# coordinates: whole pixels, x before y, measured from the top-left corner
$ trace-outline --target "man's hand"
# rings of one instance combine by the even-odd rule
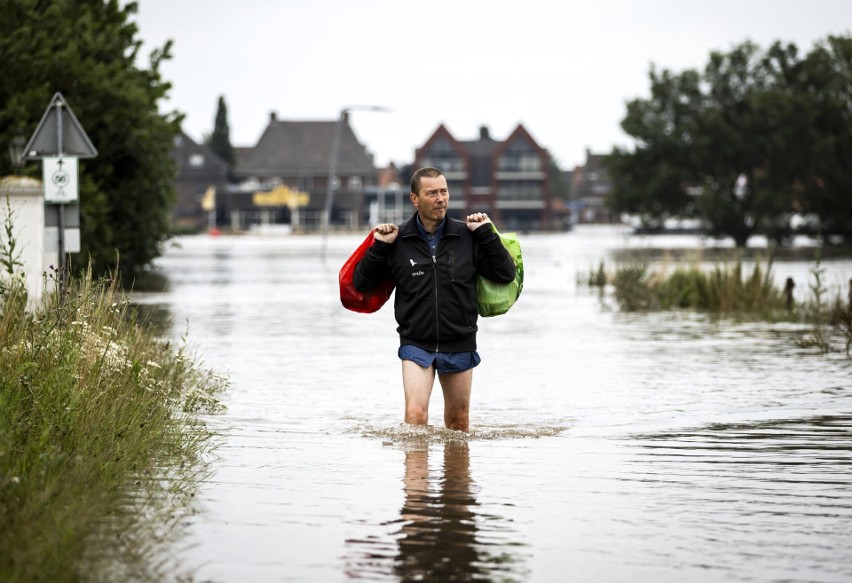
[[[374,228],[374,239],[387,243],[393,243],[397,237],[399,232],[397,225],[393,224],[380,224]]]
[[[484,224],[492,222],[486,213],[474,213],[467,216],[466,221],[467,228],[471,231],[475,230]]]

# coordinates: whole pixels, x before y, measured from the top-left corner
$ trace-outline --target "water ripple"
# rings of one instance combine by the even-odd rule
[[[395,426],[360,426],[349,429],[348,433],[357,433],[369,438],[381,439],[386,445],[420,442],[435,444],[466,443],[473,441],[485,441],[515,439],[533,439],[556,436],[566,431],[567,427],[557,426],[484,426],[473,428],[469,433],[432,426],[415,426],[403,423]]]

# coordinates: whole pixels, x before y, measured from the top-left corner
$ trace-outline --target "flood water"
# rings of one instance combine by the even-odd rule
[[[403,399],[392,305],[371,316],[347,312],[338,301],[337,270],[364,235],[330,235],[327,261],[321,261],[319,236],[196,236],[183,238],[156,264],[171,282],[167,292],[134,294],[134,301],[168,312],[173,337],[186,336],[205,364],[232,379],[223,399],[228,411],[207,420],[220,435],[210,477],[199,486],[197,510],[186,525],[186,537],[169,558],[200,581],[601,581],[634,582],[735,581],[852,582],[852,362],[839,343],[827,356],[797,347],[794,340],[807,329],[799,325],[738,322],[689,313],[621,314],[576,280],[599,263],[632,254],[663,262],[667,247],[693,247],[701,241],[691,238],[631,238],[612,228],[582,228],[566,234],[522,235],[526,280],[520,302],[505,316],[480,320],[479,349],[483,363],[475,370],[470,436],[441,429],[443,403],[438,385],[432,395],[430,427],[418,430],[401,424]],[[805,296],[812,256],[774,262],[775,278],[795,277],[799,296]],[[852,259],[826,258],[825,282],[844,293],[852,272]]]

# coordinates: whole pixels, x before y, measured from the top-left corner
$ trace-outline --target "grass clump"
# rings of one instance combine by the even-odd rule
[[[620,266],[616,271],[612,280],[614,288],[614,297],[620,308],[625,311],[644,311],[657,309],[661,306],[659,297],[655,292],[655,278],[649,272],[647,264],[631,264]]]
[[[162,532],[204,469],[203,456],[212,446],[212,436],[198,416],[200,412],[215,411],[219,406],[215,394],[227,381],[198,368],[185,351],[155,337],[136,317],[114,280],[94,281],[89,273],[70,283],[65,298],[50,294],[34,313],[26,310],[26,294],[13,290],[0,296],[0,547],[0,581],[30,581],[116,580],[133,578],[156,579],[142,549],[150,544],[145,525]]]
[[[816,348],[819,352],[824,354],[832,351],[833,347],[830,341],[832,334],[839,336],[845,344],[845,354],[852,355],[852,279],[849,283],[848,302],[845,306],[839,294],[834,300],[832,305],[827,305],[826,298],[829,292],[824,283],[825,268],[821,265],[821,257],[818,253],[815,264],[810,268],[811,278],[809,284],[812,300],[804,307],[808,322],[814,325],[813,330],[797,339],[796,344],[803,349]]]
[[[773,283],[771,261],[765,269],[759,262],[747,273],[739,259],[733,264],[716,265],[712,270],[703,270],[695,266],[679,266],[671,270],[664,267],[652,272],[646,264],[620,264],[613,270],[607,270],[603,263],[578,280],[601,289],[602,297],[606,290],[610,290],[615,301],[621,311],[694,310],[721,316],[806,323],[815,326],[812,330],[797,338],[796,343],[800,348],[815,349],[823,354],[832,351],[831,337],[840,337],[845,344],[845,353],[852,354],[852,280],[847,305],[838,295],[833,302],[826,301],[830,293],[824,282],[824,270],[818,253],[814,266],[810,269],[811,279],[808,284],[810,300],[797,304],[793,299],[793,282],[789,277],[783,289]]]
[[[742,264],[738,261],[732,266],[717,266],[708,274],[696,268],[679,268],[667,279],[659,285],[663,308],[690,308],[725,314],[738,313],[766,315],[785,308],[785,302],[782,290],[776,289],[771,280],[771,264],[765,271],[759,263],[754,266],[750,274],[744,274]]]
[[[845,351],[847,355],[852,354],[852,298],[850,298],[850,305],[846,308],[839,302],[836,303],[831,324],[832,323],[840,336],[844,339],[845,345]]]
[[[654,272],[649,269],[647,264],[632,264],[620,265],[610,274],[605,273],[602,266],[590,275],[589,282],[595,285],[612,285],[614,298],[622,311],[637,311],[683,309],[691,309],[720,314],[751,314],[765,316],[784,309],[786,305],[785,294],[771,283],[771,266],[764,270],[759,263],[748,274],[744,274],[742,263],[738,261],[732,265],[717,265],[713,270],[705,271],[694,266],[686,267],[677,267],[669,273],[664,270]]]

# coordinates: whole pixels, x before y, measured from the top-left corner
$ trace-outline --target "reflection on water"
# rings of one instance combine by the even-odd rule
[[[507,520],[501,516],[484,513],[477,499],[477,486],[471,475],[470,446],[465,440],[450,436],[441,447],[422,440],[407,441],[404,445],[403,503],[399,511],[399,518],[388,523],[392,528],[387,537],[348,539],[347,576],[351,578],[391,578],[401,581],[458,581],[479,580],[524,581],[529,573],[524,563],[525,545],[511,539],[513,532]],[[430,458],[441,454],[441,466],[430,465]],[[394,540],[396,549],[389,549],[388,540]]]
[[[468,446],[464,445],[444,447],[443,479],[438,479],[436,484],[430,483],[428,465],[429,447],[413,447],[405,452],[404,504],[401,510],[402,526],[397,544],[399,552],[395,561],[395,571],[404,580],[419,580],[434,578],[443,580],[482,575],[476,544],[476,524],[472,508],[476,503],[471,487]]]

